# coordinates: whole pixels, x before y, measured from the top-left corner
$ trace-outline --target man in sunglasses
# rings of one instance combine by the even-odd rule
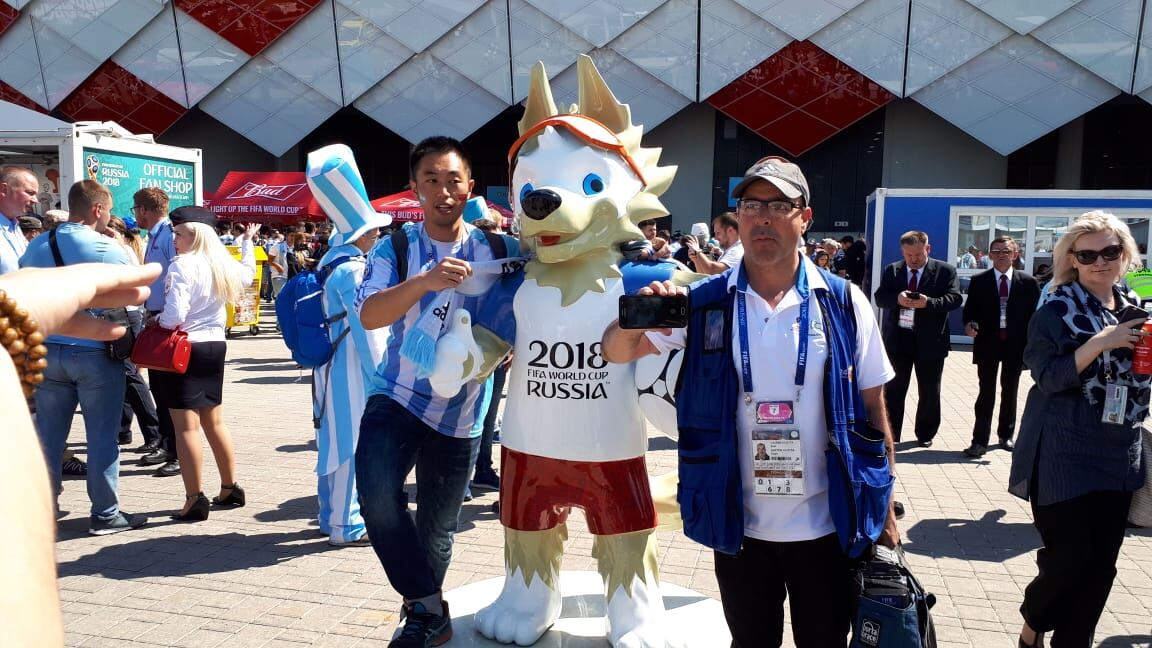
[[[972,276],[963,310],[966,334],[974,339],[972,362],[978,366],[979,392],[974,408],[975,420],[971,445],[963,451],[967,457],[980,458],[987,450],[990,438],[998,369],[1000,373],[1001,400],[997,434],[1002,448],[1012,451],[1016,420],[1016,403],[1019,379],[1023,366],[1023,353],[1027,340],[1027,329],[1040,297],[1039,285],[1035,278],[1012,267],[1019,256],[1017,243],[1011,237],[1001,236],[992,241],[988,252],[994,268]]]
[[[883,320],[883,339],[890,360],[897,375],[886,387],[885,396],[894,441],[900,442],[906,395],[914,370],[918,385],[918,402],[914,433],[921,447],[930,447],[940,425],[940,384],[945,360],[950,350],[948,313],[962,305],[956,268],[948,263],[930,258],[931,249],[927,234],[921,231],[908,231],[900,237],[903,260],[892,263],[883,270],[879,286],[874,296],[877,306],[888,310]]]

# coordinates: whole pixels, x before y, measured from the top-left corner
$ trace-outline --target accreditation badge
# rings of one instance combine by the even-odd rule
[[[789,425],[761,425],[751,431],[752,462],[755,494],[766,496],[804,496],[803,453],[799,429]]]
[[[898,321],[899,327],[910,330],[914,328],[915,319],[915,310],[910,308],[902,308],[899,312],[899,319]]]
[[[1120,385],[1113,383],[1106,384],[1106,394],[1103,406],[1103,411],[1101,419],[1104,423],[1120,425],[1124,423],[1125,412],[1127,401],[1128,386]]]

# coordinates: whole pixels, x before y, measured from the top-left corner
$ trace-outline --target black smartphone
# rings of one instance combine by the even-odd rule
[[[1147,319],[1149,314],[1146,310],[1132,305],[1128,305],[1117,314],[1117,322],[1125,322],[1140,319]]]
[[[922,295],[918,292],[908,292],[907,297],[912,300],[919,300],[921,296]]]
[[[688,295],[677,294],[664,296],[654,295],[624,295],[619,298],[619,324],[622,329],[640,329],[683,328],[687,327],[688,307]]]

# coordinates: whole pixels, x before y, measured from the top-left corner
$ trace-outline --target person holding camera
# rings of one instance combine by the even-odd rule
[[[1127,226],[1113,215],[1096,210],[1078,218],[1054,247],[1053,293],[1032,318],[1023,358],[1035,382],[1028,396],[1010,472],[1009,493],[1030,501],[1035,525],[1044,545],[1037,554],[1038,576],[1027,586],[1020,610],[1025,622],[1018,641],[1021,648],[1042,647],[1044,632],[1053,632],[1051,646],[1089,647],[1116,574],[1116,561],[1123,541],[1133,492],[1144,484],[1140,425],[1148,415],[1151,376],[1134,373],[1133,354],[1147,316],[1120,287],[1121,278],[1140,263],[1139,250]]]
[[[962,301],[956,268],[948,263],[930,258],[931,247],[926,232],[909,230],[899,238],[903,260],[889,264],[883,271],[874,297],[877,306],[888,311],[883,319],[883,340],[897,377],[884,390],[894,441],[900,442],[905,406],[905,399],[913,370],[918,384],[918,404],[914,433],[921,447],[930,447],[940,425],[940,386],[945,360],[950,350],[948,312],[961,307]]]
[[[851,552],[842,545],[834,507],[855,496],[829,478],[826,448],[849,393],[860,405],[879,456],[875,469],[889,479],[893,451],[882,396],[883,386],[893,375],[870,307],[862,291],[818,268],[798,247],[813,218],[808,184],[798,165],[770,156],[753,165],[733,190],[745,254],[732,270],[693,283],[686,328],[634,328],[634,322],[614,322],[603,334],[603,356],[612,363],[630,362],[650,354],[684,350],[676,407],[680,422],[678,497],[686,536],[713,549],[717,582],[733,648],[780,646],[783,642],[785,598],[789,606],[794,644],[799,648],[844,648],[852,614]],[[887,494],[862,487],[859,501],[868,496],[876,527],[868,531],[868,540],[894,549],[900,536]],[[685,291],[669,282],[653,282],[638,294],[668,296]],[[833,297],[837,285],[844,291],[842,302]]]
[[[719,274],[739,265],[744,253],[744,249],[739,234],[739,221],[733,212],[725,212],[715,217],[712,224],[713,230],[720,248],[718,258],[714,260],[709,255],[709,251],[702,250],[699,243],[695,237],[686,237],[682,243],[688,247],[688,256],[697,273],[708,275]]]

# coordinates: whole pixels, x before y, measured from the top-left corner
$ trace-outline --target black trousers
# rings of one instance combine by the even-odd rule
[[[906,396],[914,370],[918,385],[918,403],[915,424],[915,436],[920,441],[931,441],[937,433],[941,420],[940,399],[941,379],[946,356],[921,357],[914,354],[896,353],[889,349],[889,358],[896,375],[885,387],[885,403],[888,411],[894,441],[899,442],[901,438]]]
[[[999,369],[1001,395],[997,431],[998,438],[1002,441],[1013,438],[1016,424],[1017,397],[1019,381],[1022,370],[1022,360],[1018,358],[997,358],[977,362],[977,369],[979,384],[979,392],[974,408],[975,420],[973,430],[972,443],[987,446],[990,439],[993,411],[995,407],[997,374]]]
[[[1044,506],[1032,505],[1034,523],[1044,543],[1037,556],[1038,575],[1026,588],[1021,613],[1028,625],[1038,632],[1053,632],[1047,644],[1053,648],[1088,648],[1092,646],[1095,628],[1105,606],[1116,572],[1116,561],[1124,538],[1132,492],[1106,491],[1092,493],[1066,501]]]
[[[789,601],[794,642],[798,648],[833,648],[846,646],[851,623],[852,605],[852,581],[850,564],[843,554],[836,534],[812,540],[796,542],[768,542],[746,537],[739,553],[733,556],[715,551],[715,569],[726,619],[733,638],[731,648],[766,648],[782,646],[784,625],[783,606],[786,596]]]
[[[137,419],[145,443],[158,444],[160,439],[158,412],[148,384],[144,380],[137,366],[129,360],[125,360],[126,384],[126,393],[122,411],[120,436],[130,437],[133,418]]]

